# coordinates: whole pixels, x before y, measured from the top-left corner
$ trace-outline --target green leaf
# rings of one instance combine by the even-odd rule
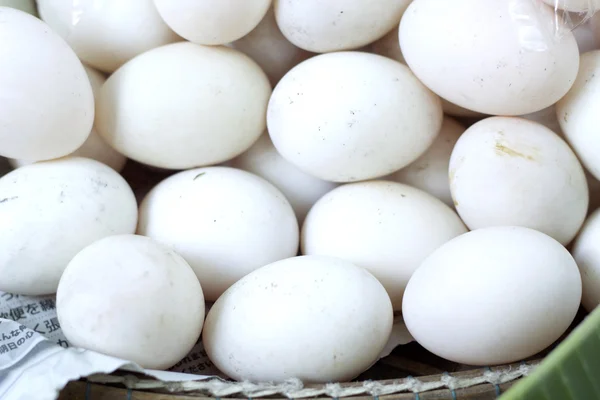
[[[551,352],[532,374],[515,385],[499,398],[502,400],[589,400],[600,399],[600,307],[597,307],[555,350]]]

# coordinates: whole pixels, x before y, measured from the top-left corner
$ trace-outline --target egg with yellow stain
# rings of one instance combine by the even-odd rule
[[[572,240],[582,225],[588,208],[588,188],[584,171],[576,156],[564,140],[551,130],[536,122],[514,117],[491,117],[474,124],[458,140],[451,155],[449,169],[450,189],[456,209],[464,222],[471,230],[494,226],[519,226],[538,230],[566,245]]]

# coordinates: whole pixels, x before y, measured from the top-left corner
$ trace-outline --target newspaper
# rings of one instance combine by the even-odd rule
[[[10,294],[0,292],[0,398],[4,400],[57,400],[60,391],[70,381],[97,374],[109,374],[117,370],[122,370],[141,373],[164,382],[180,382],[213,378],[224,378],[208,358],[200,340],[186,357],[168,371],[145,370],[134,363],[87,350],[72,347],[62,333],[57,316],[54,296],[34,297]],[[402,321],[398,320],[394,325],[394,329],[387,345],[379,357],[386,357],[398,345],[409,343],[413,340]]]

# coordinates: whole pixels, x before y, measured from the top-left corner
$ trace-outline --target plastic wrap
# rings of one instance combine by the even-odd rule
[[[590,19],[600,7],[600,1],[596,0],[509,0],[509,12],[512,19],[518,23],[518,34],[523,47],[531,51],[544,51],[548,50],[552,42],[563,40],[565,36]],[[547,18],[546,14],[553,14],[553,18]]]

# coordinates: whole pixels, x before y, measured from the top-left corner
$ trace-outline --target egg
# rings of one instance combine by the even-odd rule
[[[229,165],[255,174],[267,180],[282,192],[293,208],[300,223],[303,221],[309,210],[318,199],[337,186],[337,184],[316,178],[303,172],[287,161],[277,152],[270,139],[268,134],[264,134],[250,149],[229,163]]]
[[[569,90],[577,74],[579,54],[576,42],[572,33],[566,32],[557,39],[544,36],[546,25],[554,23],[554,13],[550,7],[536,5],[532,2],[520,2],[518,7],[511,7],[509,1],[487,0],[460,0],[441,2],[437,0],[414,0],[405,13],[400,25],[399,39],[403,54],[410,68],[423,83],[440,96],[457,105],[480,113],[496,115],[521,115],[538,111],[555,103]]]
[[[391,298],[394,309],[400,311],[404,289],[411,275],[423,260],[437,248],[449,240],[467,231],[457,214],[440,200],[418,189],[400,183],[385,181],[370,181],[343,185],[333,190],[324,196],[313,206],[306,219],[302,228],[301,243],[302,254],[337,257],[351,262],[368,270],[382,283]]]
[[[223,46],[211,47],[184,42],[167,45],[149,51],[136,57],[110,76],[102,88],[98,101],[96,126],[101,136],[115,149],[126,156],[139,162],[156,167],[170,169],[184,169],[221,163],[233,158],[248,149],[262,134],[266,125],[265,114],[271,90],[268,79],[258,65],[241,52]]]
[[[325,2],[318,0],[274,0],[275,15],[279,27],[288,40],[297,46],[308,51],[320,53],[336,51],[357,49],[370,43],[382,37],[397,25],[411,0],[332,0]]]
[[[384,176],[409,164],[423,154],[434,141],[442,122],[442,111],[439,98],[423,86],[405,65],[381,56],[359,52],[338,52],[316,56],[301,63],[288,72],[277,85],[269,102],[267,114],[267,123],[270,136],[279,153],[287,160],[303,171],[318,178],[335,182],[351,182]]]
[[[449,176],[451,193],[457,210],[462,219],[471,230],[485,227],[510,225],[527,227],[541,231],[565,245],[572,240],[582,225],[587,212],[589,197],[585,174],[575,154],[559,136],[541,124],[520,118],[508,117],[490,117],[473,125],[460,137],[453,150],[450,160]]]
[[[35,0],[0,0],[0,7],[9,7],[17,9],[28,13],[32,15],[37,16],[37,9]]]
[[[213,0],[154,0],[157,9],[163,19],[173,30],[186,39],[195,43],[207,45],[222,45],[238,39],[246,35],[258,25],[271,5],[271,0],[231,0],[227,1]]]
[[[403,317],[409,331],[418,343],[436,355],[455,362],[471,365],[494,365],[519,361],[540,352],[558,339],[566,330],[576,315],[581,297],[581,279],[576,263],[566,249],[549,236],[531,229],[520,227],[493,227],[473,231],[449,241],[427,257],[413,275],[407,286],[402,309]]]
[[[56,32],[65,39],[82,61],[104,72],[113,72],[126,62],[137,55],[154,48],[181,40],[163,21],[156,10],[152,0],[129,0],[125,1],[105,0],[79,0],[75,1],[53,0],[38,0],[38,7],[41,18]]]
[[[424,154],[408,166],[392,174],[390,178],[395,181],[407,184],[422,190],[438,198],[451,207],[453,207],[453,201],[451,196],[448,178],[449,161],[454,146],[460,136],[466,129],[465,127],[455,120],[449,117],[444,117],[442,127],[438,136],[434,142]]]
[[[569,11],[574,12],[594,12],[600,9],[600,0],[541,0],[545,3],[557,9]]]
[[[94,159],[103,163],[109,166],[118,172],[122,170],[127,160],[125,156],[119,153],[107,144],[97,132],[94,126],[87,139],[79,148],[69,155],[73,157],[81,157]],[[97,99],[100,90],[106,79],[105,76],[96,70],[84,65],[84,68],[90,81],[95,99]],[[9,162],[15,168],[34,163],[36,161],[17,159],[10,159]]]
[[[233,379],[260,382],[280,382],[290,378],[297,378],[306,383],[349,381],[371,366],[384,348],[392,330],[393,316],[390,300],[381,284],[365,270],[345,261],[328,257],[307,256],[290,258],[276,262],[258,269],[235,284],[220,297],[209,312],[204,325],[203,342],[207,354],[218,369]]]
[[[580,69],[575,83],[569,92],[556,104],[556,111],[558,120],[566,138],[583,164],[596,178],[600,180],[600,159],[597,154],[600,150],[600,138],[597,133],[600,122],[600,115],[598,111],[600,107],[600,49],[582,55]]]
[[[99,239],[117,234],[135,233],[137,219],[137,205],[133,192],[126,182],[117,172],[100,162],[83,158],[65,158],[58,160],[35,163],[15,170],[0,178],[0,218],[3,227],[0,231],[0,291],[28,295],[42,295],[55,293],[61,275],[69,261],[83,248]]]
[[[82,65],[68,45],[44,23],[34,16],[12,8],[0,7],[0,37],[3,38],[0,45],[0,56],[2,72],[0,76],[0,88],[2,95],[0,102],[0,155],[11,158],[36,159],[50,159],[64,156],[75,150],[87,139],[92,127],[94,116],[94,100],[91,86]]]
[[[293,67],[311,56],[312,54],[295,46],[286,39],[280,31],[275,19],[273,8],[271,7],[262,20],[252,31],[243,37],[231,43],[232,47],[244,53],[256,61],[267,75],[270,81],[273,86]]]
[[[383,37],[370,45],[370,49],[373,53],[387,57],[402,63],[406,64],[399,42],[399,27],[396,27]],[[442,109],[446,114],[458,117],[476,117],[483,116],[483,114],[460,107],[447,101],[447,100],[442,99]]]
[[[118,235],[102,239],[84,248],[68,264],[60,280],[56,301],[58,319],[63,333],[71,345],[138,363],[142,368],[163,369],[171,367],[186,356],[199,339],[204,320],[205,310],[202,288],[193,271],[183,258],[167,247],[145,237],[133,235]]]
[[[579,268],[581,275],[583,288],[582,299],[582,305],[590,312],[594,310],[600,303],[600,250],[597,245],[600,238],[600,210],[595,210],[587,219],[574,243],[572,250],[572,254]]]
[[[230,286],[253,270],[275,261],[297,255],[299,238],[298,225],[293,209],[282,193],[267,181],[249,172],[227,167],[210,167],[184,171],[171,176],[160,183],[149,192],[140,206],[139,234],[150,237],[171,246],[191,265],[203,286],[204,294],[208,301],[214,301]]]

